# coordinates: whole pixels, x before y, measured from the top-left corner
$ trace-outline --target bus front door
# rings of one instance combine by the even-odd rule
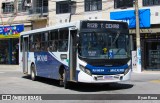
[[[29,41],[28,37],[24,37],[23,39],[22,50],[23,54],[22,52],[23,63],[22,61],[23,69],[23,73],[26,73],[24,74],[28,73],[28,46],[29,48],[28,42],[29,44],[28,39]]]
[[[70,76],[70,81],[75,81],[76,77],[76,66],[77,62],[76,64],[77,59],[76,56],[77,58],[76,53],[77,55],[76,50],[77,52],[76,47],[77,49],[76,45],[77,47],[76,38],[77,34],[77,30],[70,30],[70,44],[69,48],[70,46],[69,51],[69,62]]]

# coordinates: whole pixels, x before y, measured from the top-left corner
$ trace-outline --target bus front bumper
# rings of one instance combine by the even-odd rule
[[[78,77],[78,82],[89,83],[110,83],[117,82],[126,81],[130,79],[131,75],[131,69],[130,69],[127,74],[123,75],[125,74],[108,75],[93,75],[91,76],[87,74],[82,71],[79,72]]]

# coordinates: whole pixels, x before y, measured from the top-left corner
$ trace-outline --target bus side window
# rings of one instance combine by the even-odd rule
[[[46,51],[48,46],[48,32],[45,32],[41,34],[41,51]]]
[[[68,38],[69,32],[68,28],[63,29],[61,30],[60,28],[59,33],[59,47],[58,45],[59,49],[58,50],[62,52],[67,52],[68,48]]]
[[[56,52],[57,51],[57,47],[58,43],[57,44],[58,36],[58,30],[52,30],[54,31],[50,31],[48,37],[49,43],[48,41],[48,46],[47,50],[50,51]]]
[[[33,41],[34,43],[33,39],[33,35],[30,35],[29,38],[29,49],[32,53],[34,50],[34,44]]]
[[[50,42],[49,43],[49,50],[52,51],[57,51],[57,42],[56,41],[52,41]]]
[[[40,49],[40,42],[39,38],[36,38],[35,50],[36,49],[38,52]]]
[[[36,34],[35,43],[35,51],[40,51],[40,48],[41,44],[40,46],[41,42],[41,38],[39,34]]]

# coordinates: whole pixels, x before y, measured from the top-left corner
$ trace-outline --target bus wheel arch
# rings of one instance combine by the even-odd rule
[[[36,68],[34,63],[31,63],[31,69],[30,70],[31,74],[31,78],[34,82],[37,78],[36,75]]]
[[[65,69],[64,65],[60,65],[59,70],[60,81],[61,80],[63,79],[64,68]]]
[[[63,85],[66,90],[68,87],[67,75],[67,71],[64,65],[61,65],[59,69],[60,81],[60,85]]]

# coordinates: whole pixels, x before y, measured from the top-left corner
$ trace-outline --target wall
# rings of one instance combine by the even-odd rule
[[[37,21],[32,21],[32,29],[37,29],[41,28],[46,27],[47,21],[48,20],[41,20]]]
[[[60,14],[56,14],[56,2],[53,2],[49,1],[49,10],[53,12],[49,12],[49,24],[50,26],[53,25],[61,23],[66,23],[66,21],[69,22],[69,19],[72,21],[91,19],[105,19],[109,20],[110,19],[109,17],[109,13],[108,9],[111,10],[109,9],[113,9],[113,4],[114,6],[113,0],[103,0],[103,2],[106,2],[102,4],[102,10],[98,11],[85,12],[84,7],[84,0],[78,0],[78,2],[76,2],[76,6],[73,9],[74,12],[75,10],[75,14],[71,15],[71,19],[70,17],[70,13]],[[73,0],[71,1],[75,1],[77,0]],[[64,1],[66,0],[62,0]]]
[[[155,6],[151,7],[143,7],[146,8],[150,8],[151,14],[150,13],[151,17],[151,24],[160,24],[160,6]]]
[[[125,9],[114,9],[114,0],[102,0],[103,4],[102,5],[102,10],[98,11],[85,12],[84,9],[84,0],[71,0],[77,2],[75,8],[73,8],[73,12],[74,10],[75,12],[76,13],[70,16],[70,13],[60,14],[56,14],[56,2],[54,2],[51,0],[49,0],[49,4],[48,21],[48,25],[56,25],[54,24],[69,22],[69,20],[74,21],[88,19],[101,19],[110,20],[110,12],[117,11],[123,11],[130,10],[134,10],[134,7],[129,8]],[[148,9],[149,7],[151,15],[151,19],[150,20],[151,24],[160,24],[160,6],[151,6],[143,7],[142,5],[142,1],[144,0],[138,0],[140,10],[141,9]],[[26,13],[19,13],[15,19],[14,17],[14,22],[19,22],[21,23],[26,22],[30,22],[31,18],[32,19],[31,15],[29,15]],[[12,14],[0,14],[4,16],[2,18],[4,23],[7,24],[7,22]],[[2,0],[0,0],[0,7],[1,7],[2,3]],[[0,23],[2,26],[2,23],[0,19]],[[2,12],[1,8],[0,9],[0,12]],[[57,1],[61,1],[59,0],[54,0]],[[63,1],[67,1],[65,0],[60,0]],[[35,0],[33,2],[34,5]],[[38,29],[40,27],[39,25]],[[31,20],[34,21],[36,20]],[[44,28],[44,25],[43,26]]]
[[[121,11],[132,10],[136,9],[133,7],[125,9],[114,9],[114,0],[102,0],[102,10],[98,11],[85,12],[84,9],[84,0],[78,0],[79,1],[76,4],[76,8],[75,12],[76,11],[74,15],[71,15],[71,21],[74,21],[88,19],[101,19],[110,20],[110,12],[117,11]],[[68,19],[70,19],[70,13],[62,14],[56,14],[56,2],[53,2],[49,1],[49,11],[50,9],[49,16],[49,25],[54,25],[60,23],[65,23],[66,21],[65,22],[66,18],[68,23]],[[144,0],[138,0],[139,8],[142,9],[148,9],[149,7],[151,15],[150,23],[153,24],[160,24],[160,6],[151,6],[143,7],[142,2]],[[71,0],[73,1],[77,1],[77,0]],[[58,1],[60,0],[56,0]],[[62,0],[64,1],[66,0]]]
[[[28,11],[24,12],[18,12],[16,16],[12,18],[11,16],[14,14],[10,13],[8,14],[4,14],[3,15],[1,6],[2,4],[2,0],[0,0],[0,11],[4,25],[9,25],[9,22],[7,21],[11,20],[13,22],[10,24],[22,24],[26,25],[27,24],[27,26],[24,26],[27,28],[24,30],[30,30],[30,29],[32,26],[31,22],[33,22],[33,28],[37,28],[46,27],[47,23],[47,17],[43,17],[39,16],[42,14],[35,14],[29,15],[29,12]],[[32,5],[35,6],[35,4],[36,0],[33,0]],[[2,25],[1,19],[0,21],[0,25]],[[30,24],[29,26],[28,24],[29,22]]]
[[[55,18],[56,14],[56,3],[51,1],[52,0],[49,0],[49,5],[48,3],[49,10],[49,14],[48,12],[49,16],[48,14],[49,20],[48,21],[49,25],[53,25],[56,24],[56,16]]]

